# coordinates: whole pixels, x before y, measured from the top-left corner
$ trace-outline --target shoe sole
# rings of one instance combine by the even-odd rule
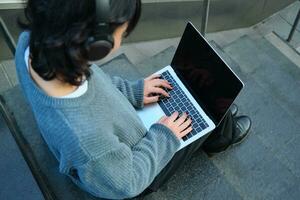
[[[207,153],[208,157],[212,157],[218,154],[224,153],[225,152],[231,149],[231,148],[235,148],[234,147],[239,145],[240,144],[247,138],[250,133],[249,130],[250,132],[251,127],[250,127],[246,134],[244,138],[243,138],[238,142],[231,144],[225,149],[219,152],[213,153]]]
[[[232,146],[233,147],[238,145],[242,143],[248,136],[250,134],[249,130],[252,128],[250,127],[245,136],[246,137],[244,137],[238,142],[234,143],[229,146]]]

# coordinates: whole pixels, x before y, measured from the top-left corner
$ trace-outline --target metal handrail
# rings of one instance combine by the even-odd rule
[[[291,41],[294,34],[297,26],[299,22],[300,16],[300,8],[296,17],[290,33],[288,37],[287,42],[290,42]]]
[[[16,44],[7,27],[4,22],[2,18],[0,16],[0,31],[3,32],[4,37],[5,41],[7,44],[13,55],[15,55],[16,45]]]
[[[200,31],[203,36],[205,36],[207,28],[208,20],[210,5],[210,0],[204,0],[203,5],[202,21],[201,25],[201,29]]]

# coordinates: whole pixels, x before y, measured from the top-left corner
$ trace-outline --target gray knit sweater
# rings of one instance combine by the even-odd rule
[[[113,199],[121,199],[135,196],[142,192],[169,161],[175,153],[180,143],[170,129],[160,124],[155,124],[147,131],[138,117],[134,108],[139,109],[143,108],[143,79],[135,82],[130,82],[117,77],[111,78],[95,65],[92,66],[92,75],[88,82],[88,89],[85,94],[77,98],[65,99],[50,97],[36,85],[29,75],[24,60],[24,53],[29,44],[30,32],[23,32],[19,38],[15,59],[18,77],[22,90],[31,107],[43,137],[52,152],[59,162],[59,168],[60,172],[70,177],[74,183],[83,189],[98,197]]]

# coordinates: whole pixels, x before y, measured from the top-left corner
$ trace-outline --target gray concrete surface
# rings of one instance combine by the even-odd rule
[[[27,165],[23,158],[21,153],[16,143],[9,130],[6,126],[1,114],[0,115],[0,176],[0,200],[21,200],[25,199],[36,200],[40,200],[44,199],[42,194],[39,189],[39,188],[31,174],[30,170]]]
[[[290,24],[294,24],[296,16],[300,8],[300,2],[298,1],[294,3],[287,7],[286,9],[279,12],[279,15]],[[300,31],[300,22],[297,27],[297,30]]]
[[[280,87],[278,83],[282,82],[281,77],[275,75],[281,58],[273,59],[273,53],[269,53],[266,49],[262,50],[252,45],[258,46],[263,42],[259,40],[251,42],[243,37],[242,39],[225,48],[225,51],[239,64],[244,75],[245,87],[244,93],[240,97],[238,101],[242,112],[249,114],[253,121],[252,135],[239,148],[237,152],[229,151],[225,155],[220,155],[214,159],[214,163],[220,167],[227,176],[225,176],[246,199],[279,199],[285,194],[293,188],[295,184],[299,184],[299,175],[297,169],[291,168],[291,164],[282,159],[281,155],[284,148],[291,149],[290,143],[298,140],[300,127],[298,122],[294,116],[284,108],[289,103],[282,100],[276,92]],[[280,66],[282,78],[288,76],[294,77],[284,70],[290,67],[289,63],[288,65]],[[291,152],[298,152],[290,155],[285,154],[285,156],[295,159],[294,154],[299,154],[299,146],[296,148],[293,146]],[[299,194],[300,190],[296,189],[292,192]],[[273,88],[266,86],[272,84]],[[294,72],[300,73],[299,70]],[[287,86],[288,82],[284,84]]]
[[[273,32],[269,34],[264,37],[274,46],[283,54],[296,65],[300,68],[300,58],[299,60],[300,53],[296,51],[298,50],[296,49],[291,47],[288,42],[284,40],[279,36]]]

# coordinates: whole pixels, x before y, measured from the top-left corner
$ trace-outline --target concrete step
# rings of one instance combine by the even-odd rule
[[[8,60],[0,63],[0,93],[1,93],[13,87],[18,83],[16,75],[16,71],[14,61],[12,60]]]
[[[140,78],[141,78],[141,74],[137,71],[135,67],[128,59],[125,55],[126,54],[122,54],[109,61],[101,65],[100,68],[107,73],[112,76],[119,76],[126,79],[131,80],[136,80]],[[98,66],[97,68],[96,66],[95,70],[99,70]]]
[[[241,194],[244,199],[279,199],[283,198],[292,199],[300,194],[300,191],[294,188],[299,184],[299,171],[296,166],[299,162],[295,153],[284,153],[294,151],[299,153],[300,147],[294,147],[299,141],[299,137],[298,130],[300,130],[300,126],[277,102],[256,80],[252,75],[245,73],[241,61],[233,59],[212,42],[215,49],[234,70],[241,78],[245,84],[245,87],[241,94],[236,101],[239,107],[239,114],[246,114],[251,118],[253,123],[250,134],[246,140],[240,145],[212,158],[213,163],[224,175],[227,181]],[[253,55],[249,54],[248,57],[253,59]],[[237,63],[241,63],[240,69]]]
[[[298,124],[300,121],[300,101],[299,103],[300,95],[300,69],[282,54],[271,44],[265,39],[251,40],[249,37],[245,36],[223,49],[240,65],[242,72],[253,78],[270,96],[270,98],[274,98],[281,108],[283,108]]]
[[[3,72],[7,77],[11,87],[13,87],[17,85],[18,84],[18,80],[17,77],[15,64],[14,60],[4,60],[6,61],[2,61],[0,64],[2,68]]]
[[[299,170],[296,166],[300,164],[298,157],[295,153],[288,154],[287,152],[300,152],[300,147],[294,145],[299,143],[299,133],[300,127],[289,114],[284,111],[276,101],[258,84],[252,78],[244,79],[245,87],[243,92],[236,101],[240,109],[239,113],[250,117],[253,123],[250,134],[243,143],[222,154],[220,154],[212,158],[213,163],[218,167],[225,176],[228,182],[232,184],[235,189],[242,195],[244,199],[282,199],[280,197],[288,196],[291,189],[296,185],[300,183],[299,175]],[[293,143],[293,147],[289,146]],[[296,191],[298,195],[300,191]]]
[[[300,8],[300,2],[298,1],[296,1],[285,9],[279,12],[279,15],[284,19],[290,24],[293,25],[297,14]],[[300,33],[300,24],[297,25],[297,29]]]
[[[183,166],[176,171],[176,172],[166,184],[161,187],[158,191],[149,195],[144,198],[146,200],[182,200],[189,199],[187,200],[212,199],[233,199],[238,200],[242,199],[241,195],[235,190],[231,183],[229,183],[225,177],[220,171],[207,156],[205,153],[200,151],[195,153],[193,157]]]
[[[161,52],[141,62],[136,65],[136,68],[142,76],[146,77],[157,71],[166,66],[171,64],[171,62],[175,53],[176,49],[174,46],[171,46]]]
[[[4,92],[5,91],[11,87],[11,84],[7,75],[3,70],[3,67],[0,63],[0,93]]]
[[[6,91],[2,95],[5,101],[6,105],[15,121],[16,133],[19,137],[18,143],[21,143],[21,151],[25,154],[27,158],[30,158],[29,162],[33,173],[39,185],[41,190],[47,199],[63,199],[86,200],[95,199],[90,195],[84,192],[83,192],[74,185],[69,178],[59,173],[57,161],[49,150],[47,145],[43,139],[37,125],[30,107],[24,97],[19,85],[18,85]],[[15,180],[15,184],[18,184],[15,178],[11,176],[11,180]]]
[[[266,39],[274,46],[284,55],[289,59],[296,65],[300,68],[300,52],[299,52],[282,38],[274,32],[272,32],[265,36]]]
[[[273,98],[269,92],[262,87],[256,80],[255,77],[250,74],[243,72],[242,67],[238,64],[239,60],[235,61],[235,60],[216,45],[212,43],[215,49],[219,54],[238,75],[245,84],[245,87],[242,91],[236,102],[239,106],[240,114],[245,114],[249,115],[252,119],[253,123],[253,129],[260,129],[261,134],[267,135],[270,134],[268,139],[273,139],[271,140],[266,140],[266,144],[269,143],[268,147],[273,148],[275,152],[280,149],[280,145],[274,145],[278,142],[276,138],[271,137],[280,134],[286,134],[286,137],[281,138],[282,142],[279,142],[279,144],[285,144],[297,136],[297,128],[300,128],[299,124],[295,120],[295,119],[279,105],[275,98]],[[277,125],[274,121],[281,121],[281,123]],[[292,128],[286,131],[287,127],[291,127]],[[257,93],[257,95],[251,95],[251,93]],[[282,126],[278,130],[277,126]],[[270,106],[271,103],[275,106]],[[275,113],[279,113],[276,116]]]
[[[4,119],[0,113],[0,167],[0,189],[0,199],[6,200],[7,199],[21,200],[25,198],[33,200],[40,200],[44,199],[42,194],[25,160],[9,129],[8,128]]]
[[[272,16],[257,24],[253,26],[253,30],[258,33],[264,36],[274,31],[277,34],[284,39],[287,39],[289,35],[292,28],[292,24],[288,23],[283,17],[277,14],[273,16]],[[299,31],[295,31],[294,36],[289,44],[296,48],[300,46],[300,33]],[[286,12],[287,12],[285,8],[283,11]]]

